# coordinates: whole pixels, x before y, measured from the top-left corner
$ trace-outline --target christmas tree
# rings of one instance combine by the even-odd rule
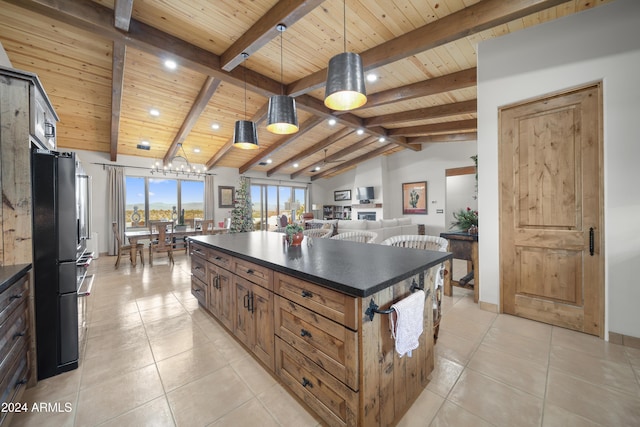
[[[249,190],[249,180],[245,177],[241,177],[240,182],[235,194],[234,207],[231,214],[231,223],[229,232],[233,233],[253,231],[252,208],[251,200]]]

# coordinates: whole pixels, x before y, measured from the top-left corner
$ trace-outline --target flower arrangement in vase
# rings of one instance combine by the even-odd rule
[[[288,224],[285,228],[285,232],[287,243],[291,246],[300,246],[301,243],[304,237],[303,230],[303,226],[293,223],[295,224]]]
[[[465,209],[461,209],[457,212],[454,212],[453,215],[455,219],[451,224],[451,228],[456,227],[462,230],[469,232],[472,234],[474,230],[477,235],[478,217],[478,211],[475,211],[468,207]]]

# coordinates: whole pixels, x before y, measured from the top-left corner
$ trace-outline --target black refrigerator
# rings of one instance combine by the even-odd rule
[[[44,150],[34,149],[32,153],[33,237],[36,342],[38,379],[41,380],[77,368],[79,351],[78,334],[78,305],[76,261],[80,250],[76,198],[76,164],[75,153],[62,153]]]

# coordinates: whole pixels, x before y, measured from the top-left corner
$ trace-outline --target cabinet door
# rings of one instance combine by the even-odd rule
[[[229,330],[233,330],[233,324],[235,308],[233,293],[233,286],[232,273],[219,267],[217,270],[218,279],[217,288],[216,290],[218,303],[216,316]],[[238,309],[242,309],[241,305]]]
[[[273,372],[274,368],[274,331],[273,308],[273,293],[257,285],[252,285],[251,308],[251,312],[253,319],[253,345],[252,349],[255,355],[266,365],[270,367]]]
[[[217,318],[219,318],[219,293],[217,288],[218,284],[218,272],[216,268],[210,263],[208,263],[207,270],[208,283],[207,284],[207,303],[206,308]]]
[[[248,348],[252,349],[251,337],[252,333],[251,329],[252,317],[248,307],[249,300],[250,300],[252,284],[244,279],[234,276],[233,297],[236,308],[233,325],[233,331],[239,340],[245,344]]]

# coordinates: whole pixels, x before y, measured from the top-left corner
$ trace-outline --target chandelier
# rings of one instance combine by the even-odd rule
[[[153,164],[150,173],[152,174],[160,174],[164,176],[170,175],[190,177],[201,177],[207,175],[206,169],[204,166],[200,169],[194,165],[190,164],[185,153],[182,143],[178,143],[178,152],[167,165],[162,165],[158,160]],[[179,154],[180,149],[183,154]]]

